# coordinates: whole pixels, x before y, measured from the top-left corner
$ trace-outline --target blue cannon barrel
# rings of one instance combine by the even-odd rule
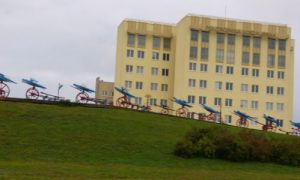
[[[115,87],[116,90],[125,96],[129,97],[130,98],[137,98],[137,97],[128,92],[128,90],[122,87],[121,88]]]
[[[80,91],[82,91],[90,93],[95,93],[95,91],[83,86],[77,84],[73,84],[73,86],[72,87]]]
[[[37,80],[30,78],[32,79],[26,80],[28,79],[22,79],[22,82],[31,86],[37,87],[43,89],[47,89],[47,88],[40,84],[39,84]]]
[[[264,115],[264,117],[266,121],[270,121],[276,124],[278,124],[277,118],[276,120],[273,116],[272,118],[272,116]]]
[[[218,111],[204,104],[201,104],[202,107],[207,111],[214,114],[221,114],[220,111]]]
[[[291,125],[296,126],[294,127],[300,128],[300,123],[295,123],[297,122],[290,121]]]
[[[17,83],[13,81],[7,77],[3,74],[0,73],[0,81],[5,82],[12,83],[16,84]]]
[[[241,117],[254,121],[255,119],[256,118],[252,117],[251,116],[246,114],[246,113],[239,111],[234,111],[234,115],[235,114],[240,117]]]
[[[182,106],[191,108],[193,106],[189,105],[189,103],[187,101],[183,100],[173,97],[173,100],[178,104]]]

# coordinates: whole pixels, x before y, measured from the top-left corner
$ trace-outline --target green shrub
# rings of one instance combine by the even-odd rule
[[[175,147],[175,151],[174,151],[176,155],[184,158],[190,158],[194,156],[195,156],[196,152],[194,146],[191,141],[185,140],[181,140],[183,141],[178,142]]]

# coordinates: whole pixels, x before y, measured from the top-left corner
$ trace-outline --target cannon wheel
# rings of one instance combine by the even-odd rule
[[[236,126],[241,127],[245,127],[246,129],[249,125],[249,121],[247,120],[238,119],[236,122]],[[243,121],[244,121],[244,122],[243,123]]]
[[[296,128],[298,129],[294,129],[292,133],[292,134],[296,136],[300,136],[300,128]]]
[[[165,109],[162,109],[161,112],[161,114],[165,114],[165,115],[169,114],[169,110]]]
[[[125,97],[121,97],[116,100],[116,105],[119,107],[126,108],[130,105],[129,104],[126,100]]]
[[[185,108],[179,108],[176,112],[176,116],[183,117],[187,117],[187,112],[189,111]]]
[[[89,95],[88,94],[84,92],[81,92],[77,94],[76,98],[76,102],[79,103],[87,103],[89,99]]]
[[[4,99],[8,97],[10,93],[10,89],[9,89],[8,85],[2,82],[0,82],[0,99]]]
[[[214,114],[210,113],[212,114],[207,115],[206,118],[208,121],[215,121],[215,117]]]
[[[37,100],[39,97],[39,91],[34,87],[30,88],[26,91],[26,99]]]

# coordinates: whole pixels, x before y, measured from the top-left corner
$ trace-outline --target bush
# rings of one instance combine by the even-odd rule
[[[183,141],[178,142],[175,147],[175,151],[174,151],[176,155],[184,158],[190,158],[194,156],[195,156],[196,152],[194,147],[191,141],[185,140],[181,140]]]

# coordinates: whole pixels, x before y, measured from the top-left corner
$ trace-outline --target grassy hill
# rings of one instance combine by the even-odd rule
[[[300,168],[272,164],[252,163],[235,163],[218,160],[200,159],[183,159],[173,155],[174,144],[184,136],[184,134],[193,127],[209,127],[218,125],[204,122],[200,122],[178,118],[140,112],[134,112],[125,110],[76,107],[67,107],[55,105],[42,105],[26,103],[0,102],[0,178],[9,179],[109,179],[127,178],[132,179],[138,178],[147,179],[300,179]],[[282,138],[291,139],[292,137],[270,133],[271,138]],[[238,131],[240,128],[228,127],[233,131]]]

